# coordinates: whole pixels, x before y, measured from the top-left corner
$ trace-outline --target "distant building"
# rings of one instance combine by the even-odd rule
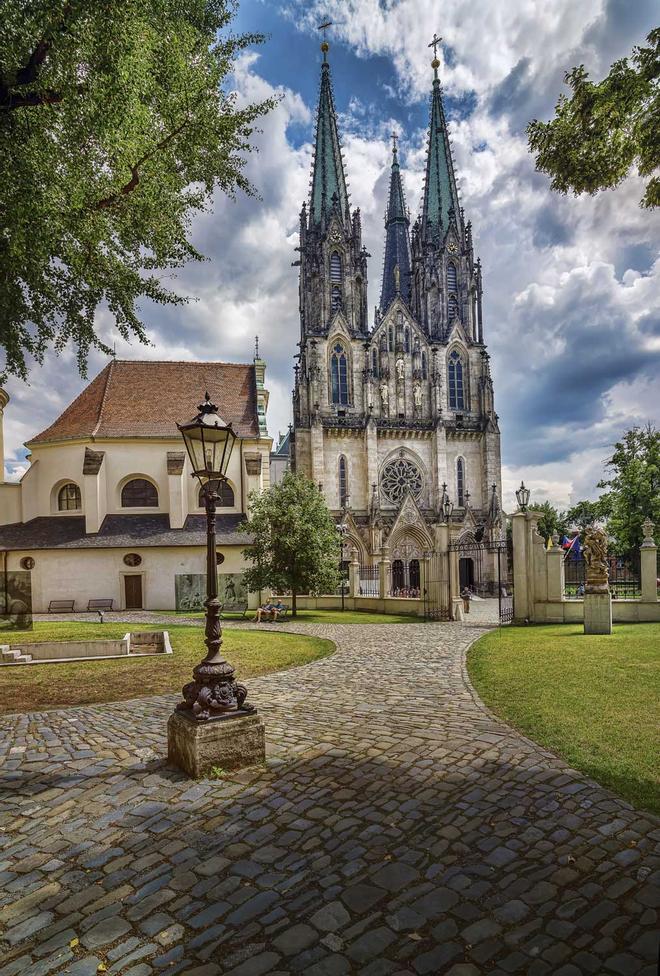
[[[285,434],[279,434],[277,447],[271,452],[270,459],[270,482],[271,486],[279,484],[283,477],[286,471],[290,470],[290,431]]]
[[[183,609],[199,605],[206,584],[206,517],[177,424],[192,419],[207,389],[223,420],[232,422],[237,435],[217,516],[217,553],[221,595],[232,601],[242,596],[243,551],[250,538],[239,530],[247,511],[249,491],[268,489],[271,442],[266,425],[268,393],[264,386],[265,363],[257,357],[252,364],[173,362],[111,361],[51,425],[28,442],[30,466],[18,484],[0,483],[0,572],[30,569],[34,612],[45,612],[51,600],[74,599],[76,610],[86,609],[89,599],[113,599],[115,609]],[[9,398],[0,394],[0,418]]]

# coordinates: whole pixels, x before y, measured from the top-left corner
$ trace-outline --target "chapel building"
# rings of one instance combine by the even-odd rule
[[[500,437],[483,322],[481,265],[474,255],[472,229],[460,205],[438,71],[439,61],[434,57],[425,178],[421,212],[411,229],[395,140],[393,148],[385,226],[384,264],[379,303],[370,322],[367,297],[368,252],[362,241],[360,210],[351,210],[327,56],[328,45],[324,42],[310,198],[301,210],[299,260],[300,351],[295,370],[292,458],[295,468],[318,483],[334,515],[348,526],[346,557],[353,547],[362,566],[373,566],[386,551],[392,564],[391,593],[420,595],[420,561],[438,550],[437,526],[443,523],[443,503],[448,496],[454,506],[449,522],[449,542],[499,539],[501,531],[501,482]],[[492,559],[485,558],[477,571],[472,559],[461,559],[461,585],[493,581]]]

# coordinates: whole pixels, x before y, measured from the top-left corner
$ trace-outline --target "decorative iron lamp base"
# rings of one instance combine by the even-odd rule
[[[175,711],[168,720],[168,761],[181,769],[191,777],[196,779],[208,776],[214,768],[229,771],[263,763],[265,759],[265,729],[261,717],[254,712],[248,713],[239,712],[229,716],[202,722],[184,711]]]

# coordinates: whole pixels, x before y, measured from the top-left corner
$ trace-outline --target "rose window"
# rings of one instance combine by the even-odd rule
[[[381,488],[386,498],[393,503],[399,503],[408,490],[414,498],[418,499],[422,490],[422,476],[416,465],[407,459],[400,458],[386,463],[381,476]]]

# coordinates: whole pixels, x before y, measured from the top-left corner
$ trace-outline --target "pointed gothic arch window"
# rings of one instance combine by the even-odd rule
[[[331,382],[331,397],[334,404],[346,405],[349,403],[348,386],[348,364],[346,351],[339,342],[333,348],[330,364]]]
[[[454,295],[450,295],[448,302],[448,320],[451,322],[457,316],[458,312],[458,305],[456,297]]]
[[[457,501],[458,507],[464,507],[465,501],[465,463],[462,457],[458,457],[456,464],[456,475],[457,497]]]
[[[378,378],[378,358],[377,351],[376,348],[372,349],[372,372],[374,377]]]
[[[422,352],[421,358],[422,368],[422,376],[425,381],[428,377],[427,360],[426,352]]]
[[[463,363],[459,353],[455,350],[449,355],[448,368],[448,396],[450,409],[459,410],[463,410],[465,406],[463,371]]]
[[[346,458],[343,455],[339,457],[338,468],[339,504],[342,509],[346,507],[348,496],[348,479]]]
[[[388,348],[391,353],[394,349],[394,331],[391,325],[388,330]]]
[[[341,255],[335,251],[331,253],[330,262],[331,303],[332,312],[342,307],[342,283],[343,279],[342,262]]]
[[[406,325],[404,335],[404,347],[406,353],[410,353],[410,330]]]
[[[449,262],[447,268],[447,286],[448,292],[457,292],[457,271],[456,266],[453,262]]]

